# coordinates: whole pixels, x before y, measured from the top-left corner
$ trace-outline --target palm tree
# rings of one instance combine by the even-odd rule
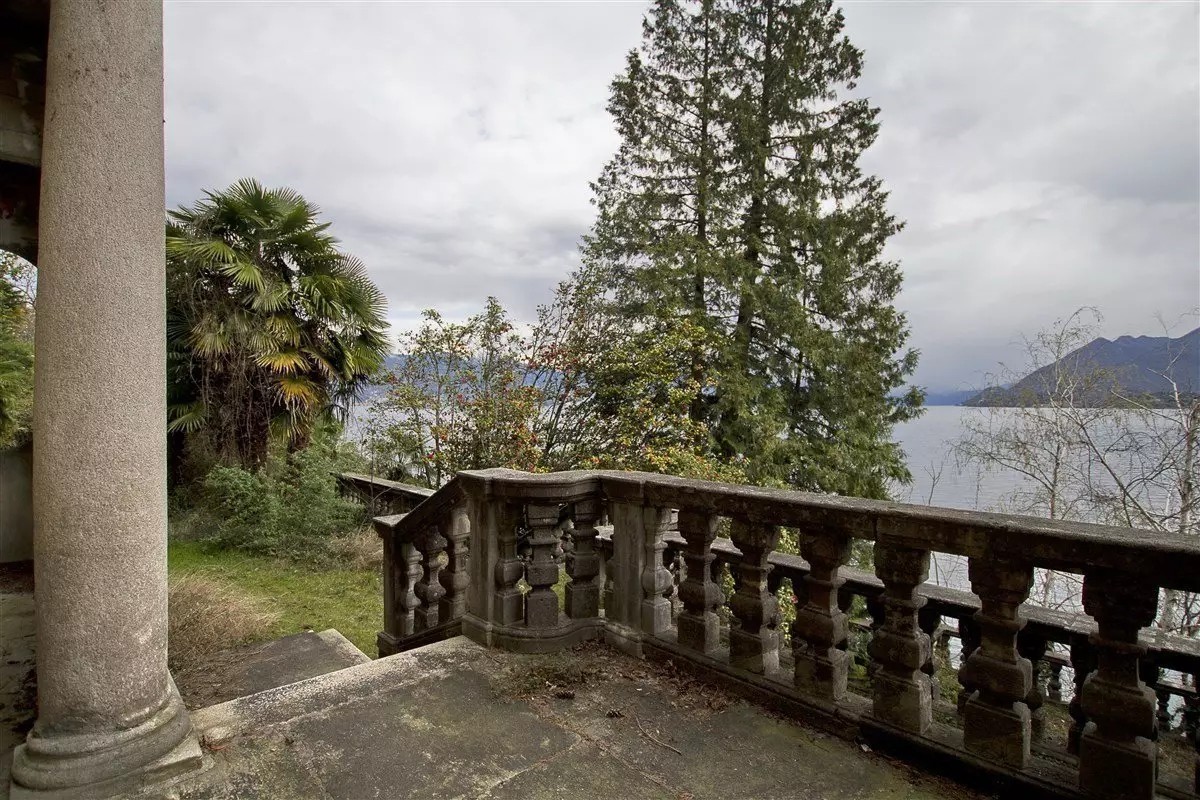
[[[383,362],[387,347],[384,299],[358,260],[340,251],[316,207],[290,188],[267,189],[253,179],[243,179],[223,192],[210,192],[194,206],[169,212],[166,233],[168,320],[168,427],[177,442],[186,435],[189,454],[253,469],[264,464],[272,432],[285,434],[292,450],[304,446],[321,417],[344,417],[350,405]]]

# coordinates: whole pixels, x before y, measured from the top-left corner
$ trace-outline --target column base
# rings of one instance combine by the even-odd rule
[[[1031,755],[1031,715],[1025,703],[1013,702],[1010,707],[1001,707],[982,701],[977,691],[966,702],[964,716],[964,746],[967,751],[982,758],[1023,770],[1027,765]]]
[[[850,657],[848,653],[837,648],[818,648],[794,649],[794,671],[793,684],[799,691],[830,701],[839,701],[846,695]]]
[[[759,634],[751,634],[735,627],[729,632],[730,644],[730,665],[757,674],[772,674],[778,672],[779,666],[778,638],[774,630],[765,630]]]
[[[133,728],[109,732],[40,736],[36,725],[26,742],[13,751],[11,797],[15,800],[22,798],[102,798],[128,792],[201,767],[202,755],[187,712],[172,680],[167,696],[160,708]]]
[[[873,677],[873,716],[897,728],[922,736],[932,724],[932,701],[928,677],[918,671],[912,678],[896,676],[880,668]]]
[[[1117,742],[1101,737],[1096,731],[1095,723],[1088,723],[1080,737],[1079,774],[1080,788],[1091,797],[1153,800],[1156,792],[1157,768],[1155,743],[1141,737],[1132,742]]]

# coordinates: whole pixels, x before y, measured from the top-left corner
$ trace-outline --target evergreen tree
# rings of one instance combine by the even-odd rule
[[[916,364],[916,353],[906,349],[907,323],[893,305],[901,280],[899,265],[883,257],[884,244],[902,225],[887,212],[881,180],[862,172],[858,160],[878,135],[878,108],[849,95],[862,71],[862,55],[843,34],[844,19],[828,0],[661,0],[647,14],[642,45],[613,84],[610,106],[623,142],[594,188],[599,216],[583,252],[588,266],[612,274],[618,305],[635,323],[652,329],[663,319],[687,315],[705,335],[693,344],[692,381],[711,388],[696,395],[690,413],[709,427],[715,456],[744,463],[751,480],[854,495],[884,496],[888,480],[908,478],[899,449],[889,441],[892,425],[919,412],[919,391],[894,396]]]

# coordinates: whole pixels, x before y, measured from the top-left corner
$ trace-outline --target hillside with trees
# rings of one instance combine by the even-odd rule
[[[1074,402],[1085,405],[1129,404],[1135,398],[1141,403],[1163,406],[1173,403],[1176,391],[1186,397],[1200,395],[1200,328],[1178,337],[1122,336],[1114,340],[1098,337],[1038,368],[1005,386],[989,388],[964,401],[962,405],[980,407],[996,406],[1013,407],[1047,404],[1056,396],[1056,377],[1065,373],[1079,376],[1080,382]]]

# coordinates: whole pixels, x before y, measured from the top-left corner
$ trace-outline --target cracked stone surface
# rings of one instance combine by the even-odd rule
[[[705,798],[973,798],[972,792],[774,715],[676,673],[593,645],[551,656],[524,656],[488,650],[459,638],[197,711],[193,717],[206,751],[206,771],[161,788],[154,795],[186,800],[241,798],[487,798],[491,800],[616,797],[698,800]]]

